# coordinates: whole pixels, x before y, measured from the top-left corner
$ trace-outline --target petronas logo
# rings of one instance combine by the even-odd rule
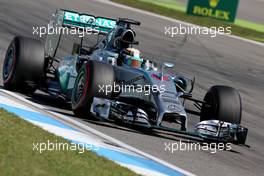
[[[220,1],[221,0],[209,0],[209,3],[210,7],[215,8],[218,4]]]

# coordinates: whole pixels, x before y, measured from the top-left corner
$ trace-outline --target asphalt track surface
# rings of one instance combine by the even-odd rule
[[[264,4],[264,0],[239,0],[239,3],[237,11],[237,15],[236,17],[240,19],[247,20],[253,22],[264,24],[264,10],[263,12]],[[188,2],[188,0],[177,0],[180,2],[184,4],[187,4]]]
[[[244,175],[262,175],[264,171],[264,154],[263,150],[264,142],[264,128],[263,113],[264,107],[263,103],[264,99],[263,89],[264,85],[264,57],[263,46],[257,45],[236,39],[224,36],[217,36],[215,39],[208,36],[178,36],[173,38],[164,35],[164,26],[178,25],[179,24],[137,12],[131,11],[94,1],[75,0],[74,2],[58,0],[56,1],[26,0],[18,0],[6,1],[0,0],[0,63],[2,64],[7,47],[13,36],[18,35],[32,36],[32,26],[46,26],[49,18],[56,8],[72,9],[97,15],[112,17],[128,17],[141,21],[142,25],[136,28],[137,34],[137,39],[141,41],[139,46],[146,57],[160,62],[169,61],[176,65],[176,71],[191,76],[196,76],[196,86],[194,92],[195,97],[202,98],[208,88],[214,84],[230,85],[238,89],[241,93],[243,104],[243,111],[242,124],[249,128],[249,133],[247,143],[251,148],[232,145],[232,151],[220,151],[214,154],[207,151],[176,151],[172,153],[165,151],[165,143],[171,142],[188,141],[192,140],[174,134],[164,133],[150,134],[140,130],[97,121],[78,119],[74,117],[66,105],[45,95],[38,93],[28,99],[44,105],[49,109],[66,114],[93,128],[146,152],[196,174],[205,176],[216,175],[216,176],[229,175],[239,176]],[[64,51],[72,46],[70,39],[63,41],[62,50]],[[198,117],[190,116],[190,125],[198,121]]]

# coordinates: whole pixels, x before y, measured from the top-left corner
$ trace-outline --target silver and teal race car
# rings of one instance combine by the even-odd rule
[[[53,96],[60,97],[71,104],[74,114],[79,117],[88,118],[93,114],[102,119],[112,121],[117,121],[128,124],[141,126],[151,129],[159,129],[188,135],[211,141],[218,141],[245,144],[247,133],[247,128],[240,126],[242,109],[240,96],[238,91],[231,87],[223,86],[212,86],[206,94],[203,100],[193,99],[192,92],[196,79],[190,79],[182,75],[172,73],[174,65],[170,63],[163,63],[159,64],[142,57],[141,52],[133,47],[139,43],[135,40],[136,34],[132,27],[141,23],[134,20],[121,18],[116,20],[108,18],[95,16],[66,10],[58,9],[49,22],[49,28],[62,30],[67,29],[89,30],[91,35],[98,34],[98,39],[95,45],[87,47],[83,41],[86,36],[82,36],[79,43],[73,43],[72,53],[59,59],[56,55],[62,37],[61,33],[47,34],[45,44],[37,40],[20,36],[14,38],[7,50],[3,67],[4,88],[9,90],[32,94],[38,89],[48,93]],[[194,126],[194,130],[190,131],[188,127],[188,114],[193,114],[200,117],[200,122]],[[185,101],[192,101],[196,110],[186,109]],[[174,128],[165,125],[169,122],[175,124]]]

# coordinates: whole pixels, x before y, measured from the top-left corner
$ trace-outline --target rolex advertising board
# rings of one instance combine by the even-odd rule
[[[210,17],[231,22],[234,22],[238,5],[239,1],[240,0],[189,0],[187,8],[187,14],[198,16]]]

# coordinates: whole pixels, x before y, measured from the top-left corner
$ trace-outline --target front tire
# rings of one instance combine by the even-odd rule
[[[214,86],[210,88],[210,89],[206,94],[203,100],[207,103],[202,106],[201,113],[201,121],[208,120],[213,120],[213,119],[231,123],[240,124],[241,120],[242,110],[241,99],[240,95],[238,91],[231,87],[225,86]]]
[[[75,115],[82,118],[86,118],[90,115],[90,111],[94,96],[95,97],[110,99],[112,96],[112,91],[107,94],[100,89],[100,87],[104,86],[112,86],[113,89],[114,79],[115,81],[114,71],[112,65],[91,60],[86,63],[82,65],[81,69],[79,70],[78,75],[75,82],[74,87],[72,91],[72,95],[71,99],[72,109]]]
[[[39,87],[40,80],[43,75],[44,71],[44,61],[45,63],[44,54],[44,47],[43,43],[37,40],[25,37],[17,36],[12,40],[9,46],[6,53],[3,66],[3,84],[5,89],[14,91],[18,91],[24,93],[31,94]]]

